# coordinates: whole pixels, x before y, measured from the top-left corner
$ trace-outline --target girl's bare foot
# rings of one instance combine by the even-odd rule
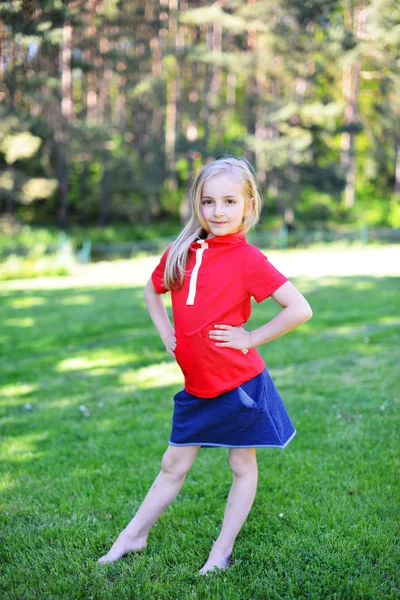
[[[199,572],[199,573],[203,575],[216,569],[216,568],[221,569],[226,569],[230,566],[231,562],[231,553],[223,555],[223,554],[215,552],[211,552],[210,556],[205,564]]]
[[[145,548],[147,544],[147,539],[145,538],[130,537],[126,531],[123,531],[118,537],[107,554],[101,557],[98,561],[98,563],[103,564],[109,562],[111,563],[116,561],[126,554],[135,551],[137,552]]]

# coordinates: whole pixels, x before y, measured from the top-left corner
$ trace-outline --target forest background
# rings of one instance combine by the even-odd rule
[[[149,230],[161,235],[177,232],[188,213],[186,190],[191,177],[202,164],[226,153],[245,156],[255,166],[265,204],[263,227],[285,223],[290,227],[400,226],[400,6],[396,0],[277,0],[273,3],[260,0],[215,1],[153,0],[17,1],[0,3],[1,99],[0,160],[0,215],[3,236],[24,224],[67,230],[120,225],[129,239],[144,237]]]

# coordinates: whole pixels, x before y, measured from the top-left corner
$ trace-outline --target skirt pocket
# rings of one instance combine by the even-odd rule
[[[255,400],[249,396],[244,389],[240,386],[237,389],[240,402],[245,406],[249,408],[253,408],[257,406],[257,404]]]

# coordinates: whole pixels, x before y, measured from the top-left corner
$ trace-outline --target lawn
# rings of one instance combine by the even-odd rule
[[[123,261],[107,267],[89,266],[81,276],[5,283],[0,289],[1,493],[0,595],[3,600],[38,599],[183,600],[374,599],[399,598],[399,345],[400,341],[399,278],[363,268],[361,277],[347,268],[355,258],[351,247],[346,254],[346,276],[324,276],[314,269],[311,276],[289,274],[313,306],[314,318],[296,331],[260,349],[299,433],[285,450],[258,449],[259,486],[254,507],[236,542],[231,569],[204,577],[197,575],[218,533],[231,480],[226,449],[201,449],[178,498],[150,532],[148,548],[140,554],[132,554],[114,564],[101,566],[97,562],[133,515],[158,472],[160,461],[169,439],[174,394],[183,384],[179,369],[165,351],[146,313],[141,291],[152,260]],[[277,305],[270,300],[255,306],[250,326],[257,327],[277,313]],[[280,255],[282,262],[295,264],[296,251]],[[310,250],[308,256],[320,257],[320,250]]]

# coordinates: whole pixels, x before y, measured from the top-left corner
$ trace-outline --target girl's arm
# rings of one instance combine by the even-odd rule
[[[216,324],[214,330],[210,331],[210,338],[216,340],[216,346],[229,347],[241,350],[253,348],[269,342],[287,333],[308,320],[312,317],[312,310],[308,302],[293,284],[287,281],[274,292],[271,297],[284,309],[270,321],[263,326],[250,332],[245,331],[242,327],[233,327],[229,325]]]
[[[174,351],[176,346],[176,342],[175,333],[170,321],[168,314],[160,294],[157,293],[150,278],[144,289],[144,295],[145,303],[151,318],[162,340],[166,347],[167,352],[172,356],[175,357]]]
[[[308,302],[292,283],[288,281],[279,288],[270,296],[284,309],[273,318],[270,322],[259,328],[249,332],[249,348],[258,346],[269,342],[277,338],[282,336],[307,321],[312,317],[312,310]]]

